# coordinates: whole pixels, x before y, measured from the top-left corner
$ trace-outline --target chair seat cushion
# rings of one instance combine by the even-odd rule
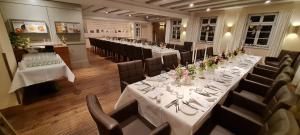
[[[134,115],[124,121],[120,123],[121,129],[122,127],[123,135],[148,135],[155,127],[146,120],[140,116],[138,115]]]
[[[268,65],[276,67],[279,66],[279,62],[277,61],[265,61],[265,64]]]
[[[248,118],[251,119],[255,120],[259,122],[263,122],[263,118],[257,114],[246,109],[236,105],[233,104],[229,106],[229,108],[235,111]]]
[[[221,127],[223,126],[217,125],[212,129],[212,130],[210,134],[211,135],[233,135],[235,134],[225,128]]]
[[[242,95],[250,99],[256,101],[260,101],[261,103],[264,99],[265,98],[261,96],[254,93],[250,92],[246,90],[243,90],[239,93]]]

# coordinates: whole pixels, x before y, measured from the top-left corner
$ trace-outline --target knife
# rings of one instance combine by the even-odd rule
[[[193,106],[192,106],[187,102],[182,101],[182,103],[190,107],[191,108],[196,109],[194,110],[199,110],[199,109]]]
[[[168,108],[175,104],[178,100],[179,99],[176,99],[172,101],[164,107]]]

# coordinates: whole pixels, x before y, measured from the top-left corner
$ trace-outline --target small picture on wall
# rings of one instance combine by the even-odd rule
[[[96,33],[99,33],[100,32],[98,28],[96,31]]]
[[[94,30],[90,30],[90,33],[94,33]]]

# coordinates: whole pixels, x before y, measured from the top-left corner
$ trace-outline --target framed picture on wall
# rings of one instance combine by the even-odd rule
[[[46,22],[42,21],[24,20],[18,20],[12,19],[11,22],[13,29],[14,32],[19,33],[48,33],[48,31],[47,27]]]
[[[74,22],[55,22],[56,32],[59,33],[80,33],[80,23]]]

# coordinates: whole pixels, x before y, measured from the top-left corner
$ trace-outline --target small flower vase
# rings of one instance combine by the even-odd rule
[[[206,68],[208,73],[214,73],[215,72],[215,68],[213,67],[208,67]]]
[[[192,83],[192,78],[190,77],[186,77],[182,79],[181,83],[184,85],[191,85]]]

